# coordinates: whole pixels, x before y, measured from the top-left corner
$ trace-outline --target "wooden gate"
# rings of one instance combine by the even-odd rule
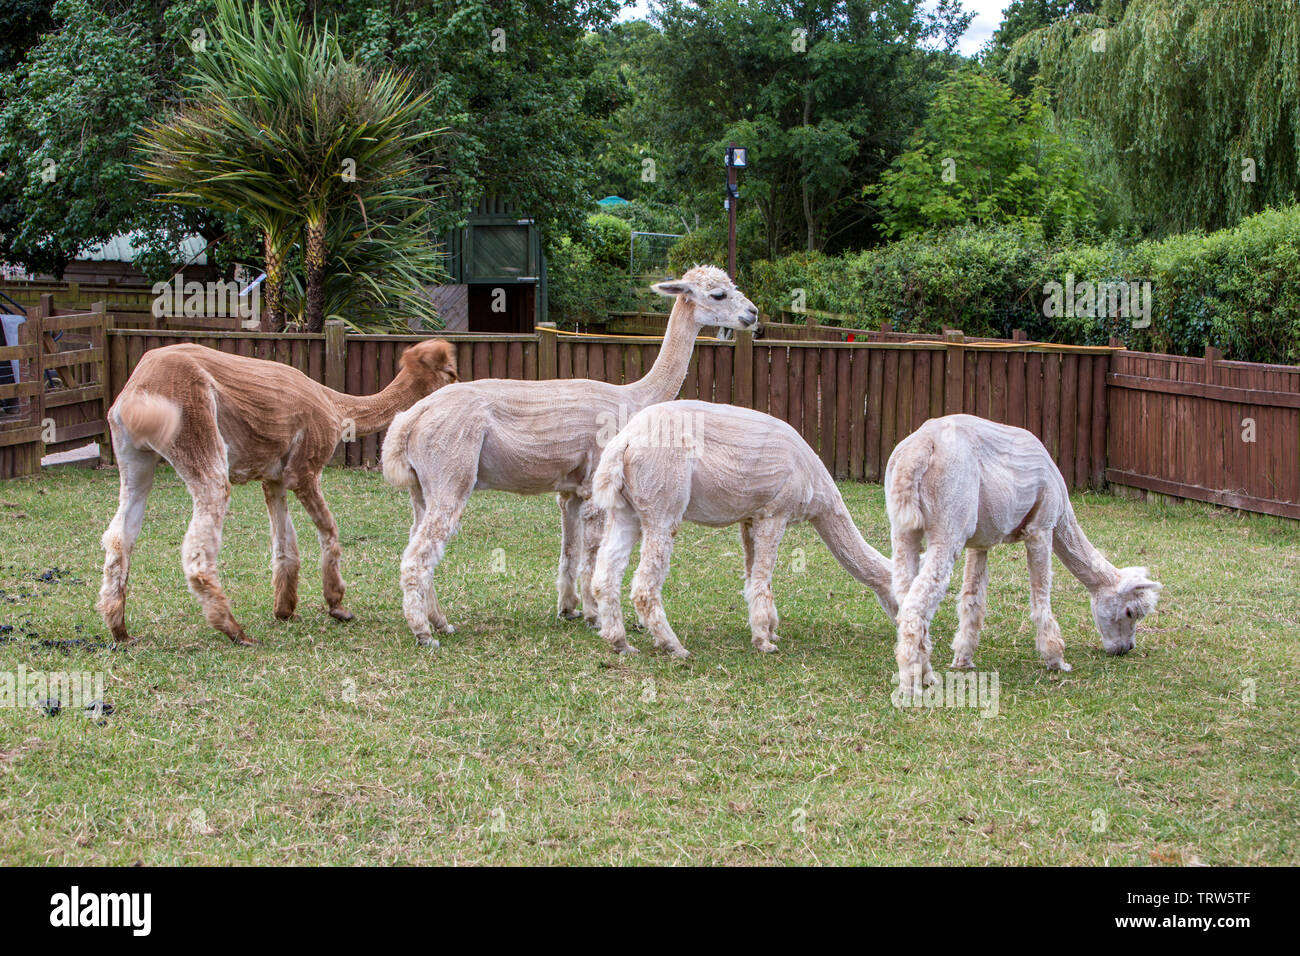
[[[0,347],[0,361],[18,362],[18,382],[0,385],[0,479],[38,473],[43,456],[79,447],[98,440],[101,459],[107,460],[110,453],[106,416],[110,398],[107,383],[106,315],[103,303],[95,303],[90,312],[72,313],[55,310],[51,295],[43,295],[19,329],[19,345]]]

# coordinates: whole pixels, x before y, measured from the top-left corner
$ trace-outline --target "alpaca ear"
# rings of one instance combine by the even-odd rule
[[[693,286],[679,279],[662,282],[652,285],[651,289],[659,295],[667,297],[674,297],[678,295],[687,294],[693,290]]]
[[[1120,597],[1141,616],[1149,614],[1155,610],[1159,595],[1163,587],[1160,583],[1149,579],[1146,567],[1125,569],[1125,580],[1119,591]]]

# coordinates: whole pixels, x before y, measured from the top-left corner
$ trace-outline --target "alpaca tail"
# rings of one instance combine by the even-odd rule
[[[888,463],[886,485],[886,506],[891,523],[896,530],[913,531],[924,529],[924,517],[920,508],[920,484],[929,467],[934,451],[934,440],[927,435],[916,435],[898,447]]]
[[[592,492],[592,499],[597,506],[607,511],[615,507],[620,500],[625,480],[625,454],[629,440],[629,430],[625,428],[604,449],[593,477]]]
[[[118,411],[120,419],[134,446],[138,449],[149,447],[160,453],[164,451],[172,444],[180,430],[182,422],[181,408],[173,401],[148,392],[137,392],[126,397],[122,402]]]
[[[896,621],[898,605],[892,591],[892,574],[890,562],[864,539],[841,499],[836,507],[812,520],[813,526],[838,562],[854,578],[872,590],[891,621]]]
[[[383,475],[390,484],[398,488],[415,489],[419,487],[419,479],[407,455],[407,451],[411,428],[417,416],[414,409],[396,414],[387,431],[381,453]]]

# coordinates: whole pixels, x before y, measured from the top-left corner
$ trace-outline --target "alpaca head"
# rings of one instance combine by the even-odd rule
[[[455,349],[450,343],[440,339],[420,342],[407,349],[402,355],[400,361],[400,370],[413,379],[416,391],[422,395],[430,393],[448,384],[456,382],[458,378]]]
[[[739,291],[725,272],[714,266],[696,265],[679,279],[662,282],[652,286],[653,291],[668,297],[683,297],[692,305],[696,324],[701,327],[716,326],[738,329],[751,329],[758,323],[758,310],[750,300]]]
[[[1107,653],[1114,655],[1124,654],[1134,647],[1136,626],[1143,617],[1154,611],[1162,585],[1149,579],[1145,567],[1120,568],[1118,580],[1114,584],[1100,587],[1092,595],[1091,602],[1094,621],[1101,635],[1103,646]]]

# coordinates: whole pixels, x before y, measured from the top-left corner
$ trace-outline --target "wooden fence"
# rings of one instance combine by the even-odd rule
[[[1217,350],[1209,349],[1203,358],[1118,352],[1106,380],[1111,424],[1107,437],[1107,481],[1169,495],[1206,501],[1246,510],[1300,519],[1300,367],[1265,365],[1222,360]]]
[[[942,341],[838,342],[756,340],[744,332],[731,341],[699,340],[688,369],[681,396],[757,408],[793,424],[837,477],[879,480],[893,446],[929,417],[962,411],[1028,428],[1045,441],[1072,487],[1099,486],[1105,479],[1105,378],[1111,350],[1102,348],[1067,353],[1041,345],[1004,343],[998,348],[965,343],[959,332]],[[380,390],[395,377],[401,351],[419,336],[345,335],[341,326],[331,326],[324,335],[111,330],[109,362],[114,395],[146,350],[183,341],[201,342],[228,352],[284,362],[339,391],[364,395]],[[544,328],[531,335],[446,335],[456,344],[461,378],[589,378],[618,384],[639,380],[652,365],[659,348],[658,340],[611,336],[577,336]],[[374,435],[344,446],[341,458],[348,465],[376,466],[383,435]]]
[[[758,339],[744,332],[731,341],[699,340],[680,395],[755,408],[792,423],[837,478],[880,480],[889,455],[898,442],[930,417],[962,412],[1026,428],[1044,442],[1071,488],[1099,488],[1107,482],[1300,519],[1300,368],[1225,362],[1212,352],[1204,359],[1134,353],[1111,347],[1065,348],[1020,341],[969,340],[955,330],[941,338],[872,331],[856,342]],[[395,378],[401,351],[419,336],[351,335],[335,322],[321,335],[111,327],[111,317],[102,314],[107,352],[103,403],[113,400],[146,350],[180,342],[197,342],[232,353],[280,361],[341,392],[369,395]],[[528,335],[452,334],[462,379],[592,378],[615,383],[635,381],[651,367],[660,347],[657,338],[576,335],[545,328]],[[335,461],[354,466],[376,467],[383,434],[343,445]],[[0,397],[39,398],[28,384],[0,387]],[[100,407],[76,427],[76,434],[102,426]],[[22,473],[11,459],[0,459],[0,478]],[[31,345],[0,351],[0,357],[32,357]],[[89,390],[72,397],[90,401]]]
[[[102,311],[71,313],[57,311],[49,294],[43,295],[20,328],[21,341],[18,346],[0,347],[0,360],[19,362],[19,382],[0,385],[0,478],[37,473],[43,456],[98,441],[107,450],[108,371],[107,366],[107,315]]]

